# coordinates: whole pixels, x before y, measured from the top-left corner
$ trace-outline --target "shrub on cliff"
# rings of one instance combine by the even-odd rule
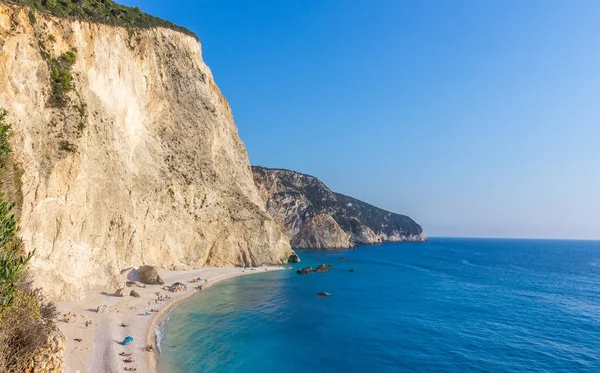
[[[0,193],[0,372],[22,372],[27,370],[36,356],[46,345],[56,312],[54,305],[45,301],[39,291],[33,288],[26,272],[26,265],[34,253],[27,254],[23,253],[22,243],[18,236],[18,227],[12,211],[14,204],[6,200],[4,193]],[[9,125],[6,121],[7,112],[0,108],[0,168],[4,168],[11,154],[10,144],[8,140],[11,134]]]
[[[138,7],[132,8],[121,5],[109,0],[0,0],[10,3],[28,7],[60,17],[64,17],[75,18],[88,21],[131,28],[140,28],[163,27],[172,29],[196,37],[194,33],[182,27],[176,25],[171,22],[152,16],[141,11]]]

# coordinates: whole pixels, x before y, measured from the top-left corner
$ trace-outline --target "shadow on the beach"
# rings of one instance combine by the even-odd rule
[[[102,292],[99,293],[99,294],[104,296],[111,297],[118,297],[117,295],[113,294],[109,294],[108,292],[104,291]]]
[[[97,313],[97,309],[93,309],[89,308],[91,309],[87,309],[84,311],[90,312]]]

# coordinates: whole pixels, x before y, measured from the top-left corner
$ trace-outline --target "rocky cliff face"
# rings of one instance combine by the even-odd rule
[[[427,241],[422,228],[409,217],[389,212],[353,198],[333,192],[320,181],[314,177],[287,170],[265,168],[253,166],[254,181],[267,205],[267,209],[271,215],[283,228],[290,238],[293,247],[312,249],[344,249],[351,248],[358,244],[378,244],[384,242],[416,242]]]
[[[12,183],[19,201],[21,233],[27,249],[37,251],[30,267],[37,285],[42,286],[52,298],[72,298],[81,296],[84,289],[117,286],[122,269],[147,264],[166,268],[235,265],[281,264],[293,254],[287,238],[269,215],[255,187],[245,148],[240,140],[227,102],[218,89],[209,69],[203,62],[200,43],[193,37],[165,28],[133,30],[53,17],[0,3],[0,106],[7,109],[15,134],[12,139],[19,180]]]

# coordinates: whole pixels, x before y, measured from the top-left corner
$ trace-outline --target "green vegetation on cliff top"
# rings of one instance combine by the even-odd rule
[[[0,2],[4,2],[29,7],[37,10],[41,12],[46,12],[58,17],[73,18],[87,21],[131,28],[145,28],[160,27],[169,28],[197,38],[195,34],[187,29],[176,25],[171,22],[152,16],[141,11],[138,7],[132,8],[121,5],[116,3],[111,0],[0,0]]]

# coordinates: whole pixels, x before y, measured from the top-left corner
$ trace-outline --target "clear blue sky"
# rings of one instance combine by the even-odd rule
[[[317,176],[334,190],[348,194],[381,207],[413,217],[432,236],[546,237],[551,238],[600,238],[600,5],[600,1],[504,0],[493,1],[309,0],[250,1],[242,0],[126,0],[122,2],[192,29],[202,41],[204,56],[225,96],[229,99],[239,131],[253,164],[292,169]]]

